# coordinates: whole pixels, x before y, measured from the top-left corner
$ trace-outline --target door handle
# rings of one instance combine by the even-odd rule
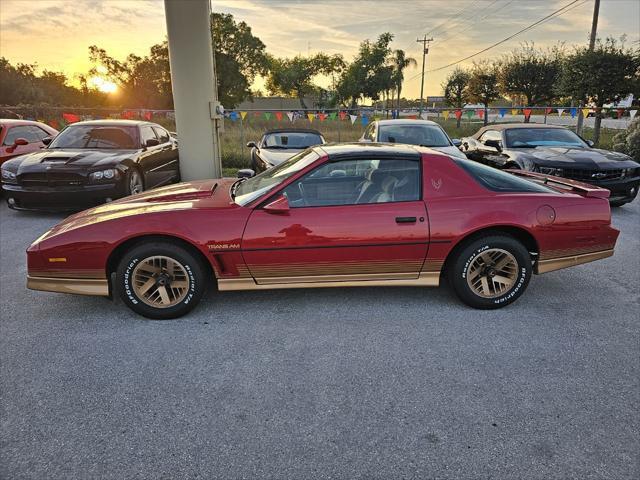
[[[417,220],[416,217],[396,217],[395,219],[396,223],[416,223]]]

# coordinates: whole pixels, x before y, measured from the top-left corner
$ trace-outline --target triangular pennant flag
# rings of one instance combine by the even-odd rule
[[[257,111],[255,112],[254,113],[254,117],[260,117],[262,114],[262,112]]]
[[[367,125],[369,121],[367,115],[362,115],[361,120],[362,125]]]
[[[277,121],[281,121],[283,117],[282,114],[282,112],[275,112],[275,116],[277,120]]]
[[[238,113],[236,111],[232,111],[231,113],[230,111],[229,118],[233,121],[237,121],[238,117]]]
[[[562,116],[562,115],[565,110],[564,108],[559,108],[557,109],[558,115],[558,116]]]
[[[339,113],[340,120],[345,120],[345,119],[347,116],[347,112],[341,111]]]
[[[247,115],[248,112],[244,111],[241,111],[240,114],[241,118],[244,120]]]
[[[525,116],[525,118],[529,118],[531,116],[532,110],[531,108],[522,109]]]
[[[310,122],[314,122],[313,121],[315,117],[315,114],[311,113],[308,113],[307,116]]]
[[[150,111],[145,111],[143,115],[144,118],[148,121],[150,121],[152,118],[152,112]]]
[[[466,111],[466,114],[469,119],[473,117],[474,116],[474,112],[473,110],[470,110]]]
[[[357,118],[357,115],[349,115],[349,119],[350,118],[352,124],[354,124]]]
[[[617,108],[617,117],[618,119],[621,118],[624,112],[624,109],[623,108],[619,108],[618,110]]]
[[[484,113],[485,113],[483,109],[477,109],[476,112],[479,118],[482,119],[484,118]]]
[[[454,112],[456,119],[460,120],[458,119],[460,119],[462,115],[462,111],[460,109],[458,109]]]
[[[448,120],[450,113],[448,110],[444,110],[442,113],[445,120]]]
[[[287,112],[287,116],[292,123],[294,120],[294,112]]]
[[[577,114],[577,107],[576,109],[575,107],[570,109],[570,114],[572,118],[576,118],[575,117]]]
[[[80,117],[78,115],[70,113],[63,113],[62,116],[65,122],[68,123],[72,123],[80,121]]]
[[[59,124],[57,120],[54,119],[47,123],[51,126],[51,127],[57,130],[59,130],[60,125]]]
[[[629,110],[629,115],[632,120],[635,116],[638,110]]]
[[[553,110],[553,109],[549,107],[548,106],[545,110],[545,112],[548,116]]]
[[[319,112],[318,117],[320,121],[324,121],[326,119],[327,115],[324,113],[320,113]]]
[[[337,116],[337,113],[335,112],[333,112],[329,114],[329,119],[331,120],[335,120]]]
[[[582,111],[582,114],[584,118],[588,117],[588,115],[590,111],[590,109],[588,108],[584,108],[580,111]]]
[[[500,108],[502,109],[499,109],[499,115],[502,119],[504,117],[507,111],[508,110],[504,108]]]
[[[272,113],[270,112],[264,112],[264,115],[265,119],[270,120],[272,115]]]
[[[519,111],[519,109],[512,109],[511,112],[512,115],[514,116],[518,115]]]

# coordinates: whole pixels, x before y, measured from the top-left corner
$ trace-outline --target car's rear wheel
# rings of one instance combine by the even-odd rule
[[[513,302],[523,294],[530,280],[532,272],[531,258],[526,248],[518,241],[512,237],[505,235],[493,235],[475,239],[463,246],[450,264],[448,272],[453,289],[461,300],[468,305],[480,309],[493,309],[503,307]]]
[[[206,270],[197,258],[185,248],[169,242],[154,242],[135,246],[123,256],[117,269],[116,280],[120,296],[127,306],[137,313],[152,319],[171,319],[184,315],[196,306],[206,289]]]

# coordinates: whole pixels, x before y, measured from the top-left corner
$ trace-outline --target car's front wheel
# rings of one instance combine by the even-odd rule
[[[127,252],[120,261],[116,274],[117,287],[124,303],[135,312],[152,319],[167,319],[176,318],[186,314],[196,306],[205,291],[207,282],[206,269],[192,253],[179,245],[168,242],[152,242],[136,246]]]
[[[448,273],[453,289],[461,300],[468,305],[480,309],[494,309],[509,305],[523,294],[530,280],[532,272],[532,265],[529,253],[521,243],[512,237],[505,235],[491,235],[473,240],[464,245],[450,264]]]

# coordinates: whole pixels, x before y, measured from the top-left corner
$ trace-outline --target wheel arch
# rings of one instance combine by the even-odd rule
[[[194,244],[182,238],[176,236],[163,234],[148,234],[131,237],[127,239],[116,246],[111,252],[106,263],[106,270],[107,278],[110,279],[112,274],[116,272],[119,263],[126,251],[141,243],[156,241],[162,241],[175,244],[184,248],[200,260],[205,269],[210,273],[210,278],[217,278],[215,270],[206,255]]]
[[[526,249],[536,257],[539,253],[539,246],[537,241],[533,235],[525,228],[513,225],[493,225],[469,232],[460,238],[453,246],[447,255],[444,262],[441,274],[445,275],[449,265],[459,251],[463,249],[468,243],[484,236],[495,235],[507,235],[512,237],[524,245]]]

